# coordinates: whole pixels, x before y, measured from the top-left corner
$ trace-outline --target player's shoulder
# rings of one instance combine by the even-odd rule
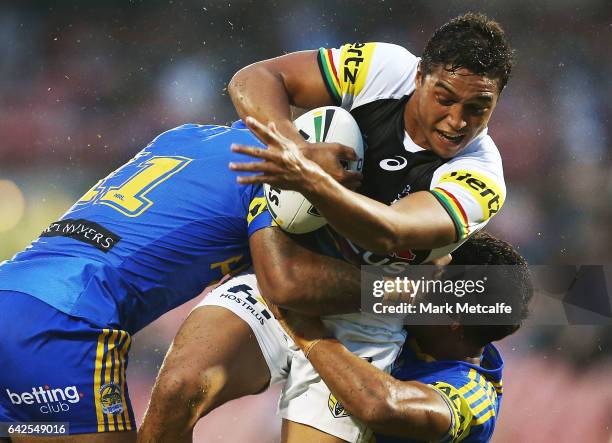
[[[153,143],[175,139],[196,138],[205,138],[217,134],[229,131],[231,129],[227,126],[215,125],[203,125],[191,123],[186,123],[165,131],[155,137],[152,142]]]
[[[448,168],[458,164],[472,164],[478,169],[497,175],[503,176],[503,168],[502,159],[498,147],[491,137],[485,130],[479,135],[458,155],[445,164]]]
[[[414,84],[419,58],[414,55],[407,49],[399,45],[385,42],[370,42],[366,43],[352,43],[343,45],[338,48],[320,48],[319,53],[319,64],[330,93],[342,107],[349,110],[376,100],[399,98],[411,93],[414,88]]]
[[[449,406],[452,416],[452,424],[446,441],[462,441],[484,442],[489,440],[493,432],[499,411],[499,399],[501,395],[501,379],[489,376],[488,371],[478,367],[461,364],[457,364],[445,374],[429,384],[434,389],[442,396]]]
[[[163,132],[155,137],[146,148],[165,147],[178,147],[183,148],[200,146],[203,144],[215,143],[226,144],[230,137],[232,143],[254,144],[258,145],[260,144],[254,135],[245,127],[218,125],[206,125],[188,123],[176,127]]]
[[[336,48],[320,48],[318,52],[322,55],[333,58],[332,62],[339,63],[339,67],[347,70],[343,74],[350,76],[357,71],[360,65],[365,64],[369,65],[373,62],[377,64],[387,64],[393,69],[399,70],[402,67],[411,66],[419,61],[419,58],[413,54],[406,48],[398,44],[385,42],[368,42],[364,43],[346,43]]]

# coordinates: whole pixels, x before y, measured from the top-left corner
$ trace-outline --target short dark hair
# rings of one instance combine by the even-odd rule
[[[424,76],[430,74],[434,68],[440,65],[451,72],[464,68],[477,75],[481,75],[497,80],[499,93],[503,90],[510,76],[514,61],[514,52],[511,48],[503,30],[499,23],[480,13],[467,13],[451,20],[435,31],[427,43],[423,52],[421,62],[421,68]]]
[[[484,231],[480,231],[470,238],[453,253],[451,265],[503,265],[503,280],[497,283],[504,286],[500,292],[506,297],[511,297],[513,305],[521,308],[517,323],[506,325],[462,325],[465,337],[477,344],[482,346],[493,341],[500,340],[516,331],[528,314],[528,305],[533,293],[533,286],[527,262],[509,243],[496,238]]]

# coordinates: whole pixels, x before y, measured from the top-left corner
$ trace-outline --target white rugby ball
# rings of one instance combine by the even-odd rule
[[[339,107],[328,106],[314,109],[302,115],[293,122],[304,138],[310,143],[326,142],[339,143],[354,149],[357,154],[358,161],[348,162],[347,170],[361,171],[363,165],[364,145],[361,132],[356,122],[349,112]],[[299,193],[295,191],[283,190],[264,184],[264,191],[268,208],[275,222],[285,231],[294,234],[302,234],[311,232],[324,226],[327,222],[310,202]]]

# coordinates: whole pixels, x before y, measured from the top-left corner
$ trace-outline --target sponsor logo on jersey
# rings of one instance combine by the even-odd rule
[[[118,414],[122,413],[124,409],[122,399],[121,390],[119,386],[112,382],[102,386],[99,390],[100,400],[102,410],[106,415],[113,414]]]
[[[446,174],[441,177],[439,184],[446,183],[454,183],[469,191],[480,205],[482,209],[485,221],[490,218],[500,210],[504,202],[504,197],[500,189],[494,181],[489,177],[473,171],[460,170],[451,172]]]
[[[333,417],[336,418],[349,417],[350,415],[345,409],[341,402],[338,401],[333,394],[330,394],[328,400],[328,407]]]
[[[355,43],[342,46],[341,61],[341,72],[342,92],[355,96],[359,94],[364,88],[370,64],[372,59],[375,43]]]
[[[404,187],[404,188],[391,203],[391,205],[395,204],[396,202],[405,197],[408,195],[409,195],[411,189],[411,185],[409,184]]]
[[[62,412],[66,412],[70,410],[70,406],[79,403],[83,394],[78,391],[76,386],[68,386],[64,388],[51,388],[47,385],[44,386],[34,387],[29,391],[18,393],[11,392],[10,389],[6,389],[6,394],[13,405],[39,405],[40,412],[44,414],[52,414]]]
[[[116,244],[122,238],[97,223],[82,219],[65,219],[50,224],[41,234],[41,237],[52,237],[61,236],[71,238],[91,245],[103,252],[109,252]]]
[[[407,166],[408,162],[406,158],[402,156],[397,155],[392,158],[384,159],[380,161],[379,165],[381,169],[388,171],[397,171],[401,170]]]
[[[222,295],[221,293],[220,298],[231,300],[239,304],[263,326],[266,320],[270,320],[272,317],[271,313],[266,308],[266,304],[264,300],[261,296],[253,296],[254,288],[246,284],[241,284],[228,288]]]
[[[380,255],[364,249],[358,246],[349,240],[339,236],[335,235],[337,241],[343,255],[347,261],[359,265],[368,265],[381,266],[383,271],[389,273],[394,274],[403,272],[416,259],[416,255],[411,249],[401,252],[393,253],[389,255]]]

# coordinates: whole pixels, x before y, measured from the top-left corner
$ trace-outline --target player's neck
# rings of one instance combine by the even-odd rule
[[[407,133],[415,144],[429,151],[430,147],[419,124],[417,101],[418,97],[416,97],[414,92],[409,99],[404,109],[404,128]]]
[[[480,364],[480,358],[483,352],[483,348],[460,339],[456,333],[447,333],[448,329],[442,328],[433,332],[427,327],[422,328],[416,327],[410,328],[410,332],[415,339],[419,347],[421,352],[430,356],[437,360],[456,360],[465,361],[474,364]]]

